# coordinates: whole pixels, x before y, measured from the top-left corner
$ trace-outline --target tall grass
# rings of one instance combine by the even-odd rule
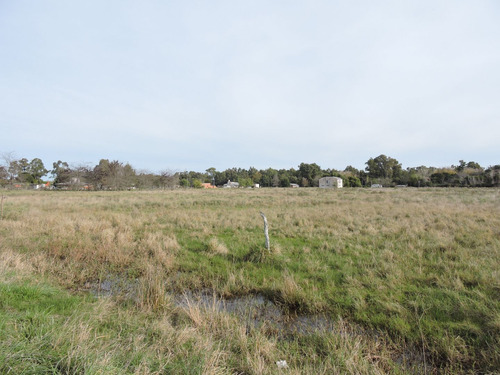
[[[132,294],[119,293],[127,287],[116,288],[114,296],[98,301],[83,299],[86,311],[45,312],[40,321],[52,321],[54,332],[34,329],[34,338],[61,334],[65,346],[54,357],[81,373],[103,372],[156,373],[277,373],[276,360],[287,359],[290,373],[430,373],[434,371],[445,373],[495,372],[500,366],[500,191],[491,189],[405,189],[397,190],[243,189],[239,190],[187,190],[156,192],[7,192],[0,228],[0,272],[7,288],[31,285],[39,278],[78,294],[107,279],[116,279],[135,288]],[[260,294],[279,306],[285,315],[324,314],[337,324],[352,328],[283,338],[266,324],[249,329],[246,323],[226,312],[196,304],[178,307],[173,296],[189,291],[215,293],[218,299]],[[103,339],[96,343],[89,338],[102,328],[91,319],[99,315],[112,317]],[[271,252],[265,251],[260,210],[265,213],[270,225]],[[81,332],[93,332],[85,343],[77,343],[83,339],[59,329],[63,325],[72,331],[81,325]],[[15,365],[21,358],[10,356],[8,347],[2,347],[2,355]],[[96,361],[97,351],[109,348],[107,359]],[[39,354],[49,358],[52,352],[42,344]],[[10,332],[12,343],[20,341],[17,330]],[[169,352],[159,348],[156,341],[170,344]],[[15,325],[17,313],[5,318]],[[126,341],[120,334],[126,326]],[[27,309],[16,305],[18,313]],[[71,357],[69,348],[77,352]]]

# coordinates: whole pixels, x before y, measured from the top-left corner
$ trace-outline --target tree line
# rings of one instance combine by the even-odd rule
[[[0,187],[22,187],[40,185],[46,182],[43,178],[50,175],[52,179],[51,188],[74,190],[118,190],[139,188],[144,189],[161,189],[179,187],[202,187],[205,182],[217,186],[222,186],[229,181],[238,182],[240,187],[251,187],[257,184],[262,187],[288,187],[292,186],[309,187],[318,187],[320,178],[328,176],[342,177],[344,187],[368,187],[375,184],[388,187],[400,185],[418,187],[500,187],[500,164],[484,168],[475,162],[459,160],[459,164],[444,168],[421,166],[403,169],[402,164],[395,159],[382,154],[367,161],[365,169],[360,170],[348,165],[344,170],[324,169],[315,163],[302,163],[296,168],[284,169],[230,168],[223,171],[218,171],[212,167],[202,172],[190,171],[178,172],[167,170],[156,173],[135,170],[130,164],[115,160],[101,159],[96,166],[80,165],[75,166],[60,160],[52,163],[52,169],[47,169],[40,158],[29,160],[25,158],[18,159],[9,154],[4,154],[0,170]]]

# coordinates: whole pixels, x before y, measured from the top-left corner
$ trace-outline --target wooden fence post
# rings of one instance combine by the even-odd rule
[[[270,244],[268,230],[268,224],[267,219],[263,212],[260,212],[260,214],[262,217],[264,221],[264,232],[266,241],[265,244],[267,250],[269,251],[270,249]]]

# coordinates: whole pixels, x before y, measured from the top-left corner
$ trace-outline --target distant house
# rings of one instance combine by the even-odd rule
[[[381,184],[373,184],[372,183],[371,188],[381,188],[384,186]]]
[[[322,188],[342,188],[343,186],[343,182],[342,178],[338,177],[324,177],[319,179],[319,187]]]
[[[207,189],[213,189],[217,187],[215,186],[210,183],[202,183],[202,188]]]
[[[239,183],[237,182],[231,182],[229,179],[227,183],[222,186],[225,188],[239,188]]]
[[[299,188],[299,185],[295,183],[290,183],[290,187],[293,188]]]

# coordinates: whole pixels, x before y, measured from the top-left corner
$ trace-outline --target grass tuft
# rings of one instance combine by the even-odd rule
[[[379,191],[360,189],[325,190],[313,189],[218,190],[209,192],[190,190],[151,192],[4,192],[9,197],[4,218],[0,222],[0,298],[0,373],[252,373],[276,373],[276,361],[286,359],[291,373],[494,373],[500,366],[500,290],[498,264],[500,256],[500,203],[496,189],[386,189]],[[231,314],[196,305],[187,310],[175,308],[176,293],[209,291],[227,298],[261,295],[276,303],[286,315],[320,314],[340,317],[347,327],[362,327],[347,334],[327,331],[289,337],[285,343],[273,324],[250,328]],[[82,296],[82,292],[115,279],[134,290],[123,294],[118,286],[96,301]],[[272,250],[264,250],[261,219],[256,213],[266,206]]]

